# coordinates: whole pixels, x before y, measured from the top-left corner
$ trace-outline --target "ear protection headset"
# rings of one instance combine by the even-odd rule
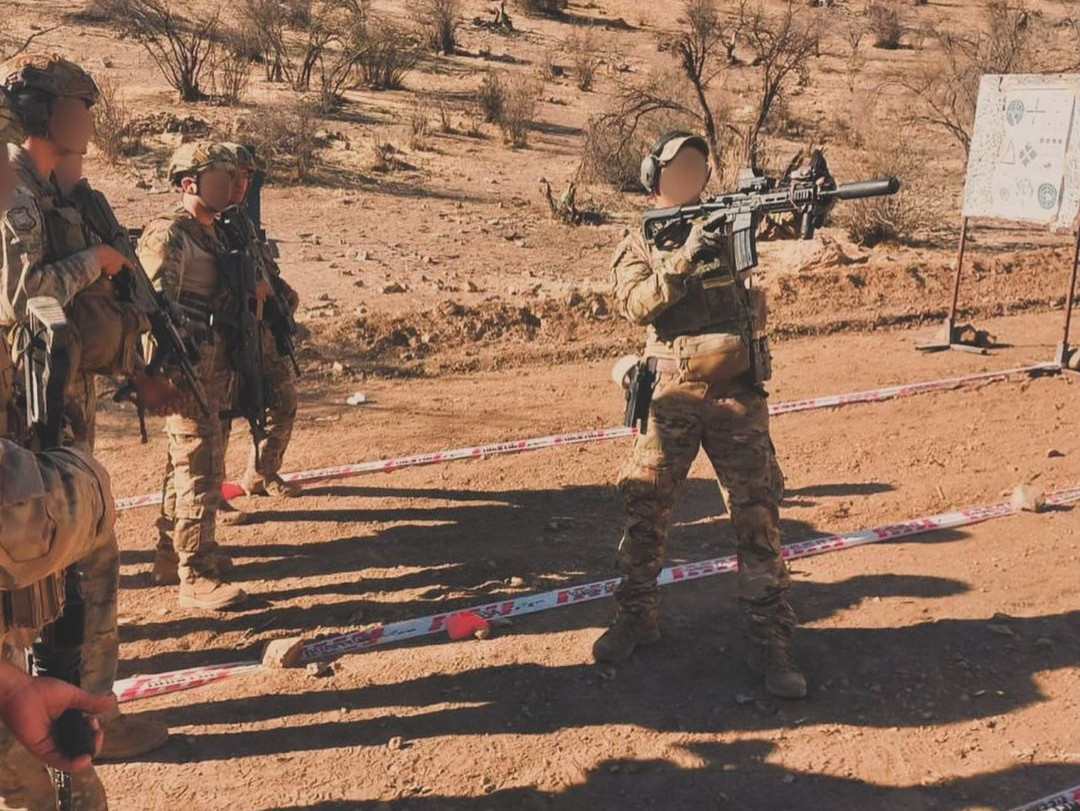
[[[32,89],[24,89],[7,93],[8,99],[12,109],[27,135],[38,137],[48,137],[52,110],[53,97],[41,91]]]
[[[660,173],[664,165],[660,160],[660,156],[667,145],[674,140],[681,138],[692,138],[696,141],[704,142],[700,137],[685,131],[675,130],[663,134],[657,141],[641,163],[640,176],[640,181],[643,187],[651,193],[655,194],[659,188]],[[708,171],[711,178],[711,164]]]

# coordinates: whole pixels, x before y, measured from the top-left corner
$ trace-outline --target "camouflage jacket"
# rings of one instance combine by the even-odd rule
[[[219,262],[226,250],[214,225],[205,226],[179,205],[155,218],[146,226],[139,241],[138,255],[154,287],[170,298],[191,319],[205,325],[211,321],[211,317],[219,313],[228,296]]]
[[[60,573],[89,554],[97,545],[107,542],[115,519],[114,505],[108,474],[88,453],[74,448],[67,448],[35,453],[9,440],[0,438],[0,639],[11,639],[19,646],[29,644],[46,624],[59,616],[63,607],[63,585]]]
[[[3,240],[3,263],[0,269],[0,325],[8,326],[25,319],[25,305],[28,298],[39,295],[55,297],[62,306],[67,306],[78,293],[91,285],[100,277],[102,268],[90,249],[81,250],[68,256],[57,258],[50,255],[46,230],[46,218],[55,208],[57,193],[51,182],[40,175],[30,155],[24,150],[15,148],[12,162],[17,174],[17,182],[12,205],[0,224],[0,234]]]

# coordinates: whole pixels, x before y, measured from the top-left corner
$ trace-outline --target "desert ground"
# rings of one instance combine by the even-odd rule
[[[458,809],[1007,810],[1079,782],[1080,517],[1067,506],[796,561],[791,597],[803,624],[795,645],[812,687],[801,703],[770,698],[747,668],[731,574],[663,589],[663,639],[610,674],[591,665],[590,646],[612,614],[607,599],[520,618],[483,640],[426,639],[334,659],[321,669],[270,670],[125,706],[168,724],[174,737],[139,761],[99,766],[113,809],[454,811]],[[656,42],[678,26],[681,4],[596,0],[538,16],[509,3],[513,32],[488,27],[495,3],[464,2],[453,54],[423,53],[397,90],[345,86],[333,111],[273,124],[317,129],[312,168],[300,179],[286,146],[272,144],[262,223],[279,246],[284,277],[301,293],[301,411],[285,470],[296,471],[489,442],[619,425],[624,399],[608,375],[614,359],[640,348],[641,331],[617,315],[610,297],[608,257],[647,200],[578,173],[593,118],[616,104],[625,87],[672,61]],[[868,20],[861,4],[798,7],[822,32],[805,81],[786,86],[783,118],[762,135],[773,166],[807,143],[823,145],[838,180],[897,173],[905,184],[894,233],[869,246],[838,211],[812,241],[764,243],[756,282],[768,290],[774,355],[773,403],[1049,361],[1060,339],[1072,237],[988,221],[972,226],[961,315],[998,338],[989,354],[917,352],[947,313],[966,156],[951,136],[910,114],[919,100],[895,78],[918,76],[943,57],[932,30],[977,37],[988,25],[985,3],[943,0],[895,7],[904,27],[901,48],[852,47],[847,30]],[[254,658],[271,639],[325,635],[610,577],[623,518],[615,482],[630,441],[617,440],[311,484],[297,500],[236,499],[254,521],[218,531],[254,604],[224,617],[178,608],[173,590],[151,585],[155,509],[121,512],[121,677]],[[772,431],[788,484],[781,519],[786,543],[1005,500],[1018,484],[1051,491],[1080,484],[1075,373],[1012,378],[914,397],[775,417]],[[10,50],[26,39],[80,61],[124,100],[128,140],[120,157],[92,151],[87,173],[131,227],[175,203],[162,164],[185,137],[252,133],[305,95],[266,80],[259,64],[238,103],[180,102],[138,40],[91,2],[3,0],[0,13]],[[158,420],[141,447],[132,409],[103,400],[97,446],[119,497],[158,490],[166,454]],[[707,460],[697,459],[672,524],[669,562],[693,561],[733,552],[733,537]],[[511,80],[541,81],[525,145],[513,149],[476,111],[477,88],[492,69]],[[1025,70],[1066,71],[1078,61],[1068,2],[1030,2]],[[757,70],[747,57],[715,80],[716,108],[743,122],[756,94]],[[571,180],[600,223],[574,226],[553,218],[539,188],[544,176],[559,194]],[[592,88],[577,86],[575,60],[583,30],[598,54]],[[377,1],[371,13],[408,29],[412,4]],[[238,425],[228,454],[230,476],[242,473],[248,441]],[[194,20],[214,9],[203,1],[171,4]],[[768,14],[783,15],[786,4],[766,0]],[[242,25],[230,5],[222,24]]]

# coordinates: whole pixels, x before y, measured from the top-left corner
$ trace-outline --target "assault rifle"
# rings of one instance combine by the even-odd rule
[[[230,346],[239,384],[235,406],[220,415],[224,418],[243,417],[250,425],[258,465],[258,447],[266,435],[266,423],[267,402],[259,321],[262,316],[262,306],[256,297],[257,275],[254,262],[248,250],[238,249],[231,245],[223,264],[225,280],[234,300],[239,305],[232,316]]]
[[[758,261],[756,242],[757,228],[763,216],[780,213],[793,213],[798,217],[799,234],[802,239],[811,239],[834,201],[862,199],[895,194],[900,188],[900,180],[894,177],[835,185],[826,174],[809,173],[799,179],[781,183],[774,179],[755,174],[752,170],[744,169],[740,174],[736,190],[690,205],[650,210],[644,215],[643,229],[646,240],[652,244],[662,244],[689,222],[704,219],[707,232],[725,229],[730,236],[733,269],[737,274],[755,267]]]
[[[193,396],[205,415],[210,416],[209,400],[193,365],[198,362],[198,349],[183,329],[187,319],[164,294],[154,288],[133,247],[128,230],[119,223],[111,207],[100,192],[93,189],[83,179],[66,195],[79,212],[88,228],[104,243],[119,251],[129,260],[130,267],[112,278],[120,297],[135,304],[148,317],[156,349],[145,371],[150,375],[157,374],[166,368],[175,368],[181,376],[185,387]],[[144,409],[135,396],[134,386],[129,382],[119,389],[114,398],[117,402],[130,399],[134,401],[138,412],[142,441],[147,442]]]

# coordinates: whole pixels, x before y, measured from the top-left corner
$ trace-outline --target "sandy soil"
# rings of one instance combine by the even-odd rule
[[[114,809],[361,809],[431,811],[506,809],[1005,809],[1080,781],[1078,562],[1080,522],[1074,509],[1055,510],[797,562],[793,599],[805,624],[796,644],[813,686],[808,701],[788,704],[769,698],[746,668],[730,576],[670,587],[664,594],[664,639],[605,680],[589,664],[590,645],[612,610],[604,601],[520,619],[490,640],[452,643],[439,638],[338,659],[327,677],[286,670],[129,705],[171,726],[172,742],[138,762],[101,766]],[[572,6],[569,22],[514,16],[522,33],[510,39],[464,25],[461,55],[425,59],[399,92],[350,92],[342,113],[328,122],[315,181],[302,187],[276,176],[264,195],[265,224],[280,246],[285,274],[303,295],[302,413],[286,468],[294,470],[619,423],[622,396],[607,379],[612,358],[637,348],[641,335],[612,312],[606,259],[644,200],[598,188],[582,190],[608,214],[605,225],[568,228],[550,220],[537,187],[542,175],[561,190],[575,170],[588,117],[608,104],[620,81],[639,77],[661,58],[654,42],[665,4],[600,0]],[[255,604],[226,618],[177,609],[173,591],[150,586],[154,509],[122,514],[122,676],[253,657],[270,638],[335,632],[609,576],[622,519],[614,482],[628,444],[610,442],[313,485],[297,501],[239,501],[257,520],[220,533]],[[948,306],[963,155],[940,134],[910,132],[921,175],[904,179],[933,212],[933,225],[913,246],[860,249],[836,227],[811,242],[764,245],[758,282],[770,293],[777,402],[1048,360],[1059,338],[1070,238],[979,224],[973,233],[962,302],[964,314],[1007,344],[989,356],[916,353],[913,344],[931,334]],[[1007,381],[880,404],[779,417],[773,431],[790,488],[783,509],[785,541],[856,529],[996,500],[1023,482],[1050,489],[1080,483],[1075,376]],[[64,22],[39,40],[120,83],[134,114],[191,116],[215,132],[289,98],[257,76],[244,108],[176,104],[141,47],[100,24],[70,21],[82,2],[0,1],[13,35]],[[849,89],[843,33],[830,29],[810,84],[788,99],[807,139],[825,143],[839,179],[855,179],[870,155],[844,138],[838,120],[866,131],[889,126],[906,102],[880,80],[934,57],[923,48],[867,52],[854,93]],[[548,81],[528,150],[508,150],[490,125],[477,138],[462,134],[470,96],[489,67],[534,76],[549,57],[567,64],[567,39],[583,18],[599,23],[606,56],[594,93],[581,93],[570,78]],[[180,134],[154,132],[132,160],[111,167],[92,154],[88,173],[132,226],[174,203],[159,172]],[[98,443],[120,496],[157,490],[166,451],[156,421],[149,447],[139,447],[133,413],[105,402]],[[697,461],[674,520],[669,560],[691,561],[730,551],[732,539],[706,462]],[[410,111],[439,97],[449,102],[456,133],[434,133],[427,148],[407,148]],[[939,2],[904,10],[912,29],[936,19],[969,32],[984,14],[979,3]],[[364,163],[372,139],[392,141],[408,168],[379,174]],[[726,77],[723,91],[743,103],[754,85],[748,68]],[[230,448],[229,472],[239,476],[247,449],[239,429]],[[1037,19],[1058,19],[1059,3],[1036,2]],[[486,14],[488,3],[469,1],[465,18]],[[773,149],[785,157],[799,144],[777,138]],[[401,15],[402,3],[378,2],[380,12]],[[361,407],[345,403],[357,391],[369,398]]]

